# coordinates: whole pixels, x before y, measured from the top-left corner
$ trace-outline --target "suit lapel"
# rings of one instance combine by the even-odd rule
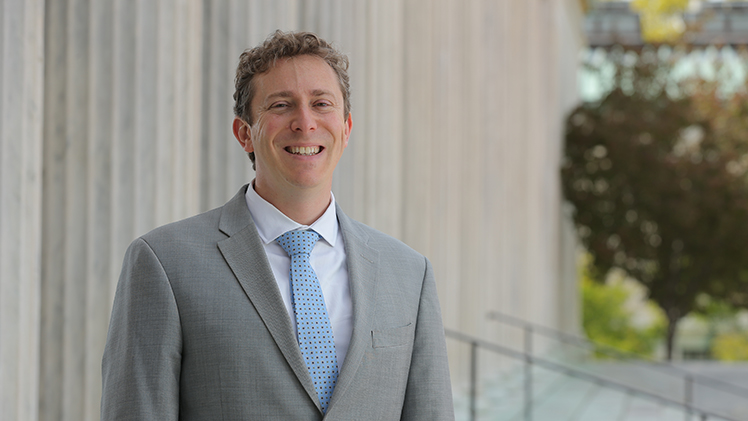
[[[230,237],[219,242],[218,246],[227,263],[230,267],[290,366],[313,401],[320,407],[315,388],[294,336],[294,331],[284,305],[262,243],[248,209],[244,196],[247,185],[223,207],[218,229]]]
[[[379,256],[378,251],[368,246],[368,236],[354,226],[353,222],[337,207],[337,213],[345,244],[349,283],[350,287],[353,310],[353,326],[351,339],[346,358],[342,365],[337,383],[330,404],[330,408],[334,407],[336,401],[340,399],[351,384],[366,351],[371,348],[371,325],[374,315],[376,292],[376,279]]]

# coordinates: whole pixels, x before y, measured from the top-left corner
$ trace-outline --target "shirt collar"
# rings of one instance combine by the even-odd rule
[[[330,246],[334,247],[336,243],[338,231],[338,223],[334,195],[331,191],[331,200],[329,205],[325,212],[314,222],[310,225],[302,225],[292,220],[271,204],[257,194],[254,189],[254,180],[249,186],[245,195],[246,202],[260,237],[264,244],[268,244],[287,231],[302,229],[311,229],[318,233]]]

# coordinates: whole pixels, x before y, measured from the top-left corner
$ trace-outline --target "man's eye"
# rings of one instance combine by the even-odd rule
[[[288,104],[286,103],[278,103],[271,105],[271,108],[275,109],[284,108],[288,107]]]
[[[315,104],[315,106],[321,108],[330,107],[332,104],[322,101],[324,102],[319,102]]]

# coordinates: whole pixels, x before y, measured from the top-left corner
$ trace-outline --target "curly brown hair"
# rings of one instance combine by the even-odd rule
[[[235,102],[234,109],[235,115],[251,125],[252,121],[251,103],[255,92],[252,82],[254,76],[269,71],[278,59],[287,58],[303,55],[310,55],[319,57],[326,61],[337,74],[344,101],[344,118],[347,119],[350,112],[350,90],[349,77],[347,72],[349,64],[348,57],[336,49],[329,43],[312,32],[285,32],[277,30],[260,45],[244,51],[240,57],[236,72],[234,97]],[[250,159],[254,165],[254,153],[249,153]]]

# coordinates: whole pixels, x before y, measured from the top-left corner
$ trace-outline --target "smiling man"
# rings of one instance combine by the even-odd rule
[[[443,328],[431,266],[428,260],[402,243],[347,217],[337,205],[331,191],[333,172],[348,143],[352,127],[347,58],[314,34],[276,32],[261,45],[243,53],[237,68],[233,133],[255,167],[257,177],[223,207],[157,229],[135,240],[127,250],[117,290],[103,362],[102,420],[454,420]]]
[[[310,55],[300,55],[292,57],[276,59],[272,70],[254,76],[248,93],[237,91],[237,101],[249,100],[234,119],[233,129],[236,137],[246,152],[253,154],[256,176],[253,186],[258,195],[273,205],[291,219],[304,224],[312,224],[330,204],[333,172],[347,144],[352,125],[351,115],[345,104],[345,100],[336,73],[321,57]]]

